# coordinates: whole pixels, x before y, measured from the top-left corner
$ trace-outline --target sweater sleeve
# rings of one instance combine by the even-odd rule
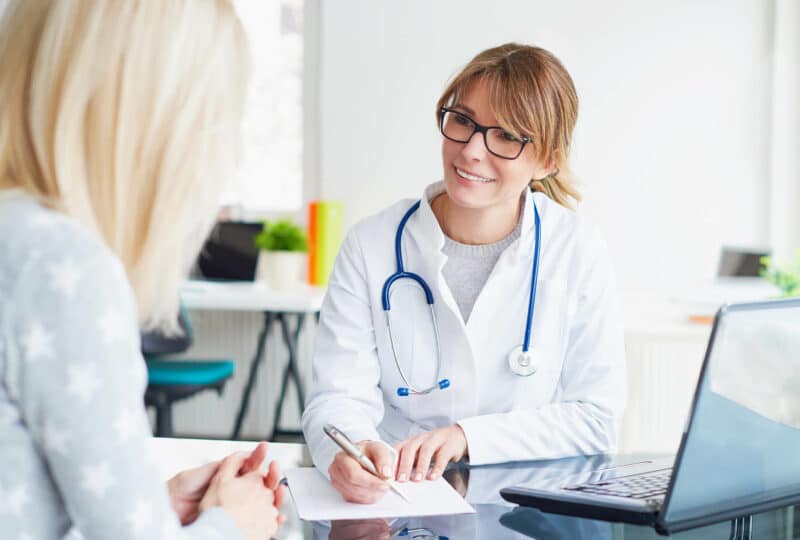
[[[146,367],[140,353],[135,299],[120,263],[109,253],[94,249],[60,249],[49,246],[30,259],[12,292],[11,313],[4,331],[8,345],[6,380],[11,400],[16,401],[25,424],[63,502],[69,519],[86,540],[110,538],[120,539],[242,537],[232,518],[222,508],[205,512],[191,526],[183,528],[173,510],[165,483],[160,477],[155,459],[146,449],[150,428],[142,401],[146,383]]]

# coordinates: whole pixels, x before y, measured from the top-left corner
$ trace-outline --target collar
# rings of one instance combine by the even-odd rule
[[[544,194],[525,189],[523,194],[524,200],[521,219],[520,237],[508,247],[516,261],[522,261],[531,258],[534,250],[535,236],[535,223],[533,207],[535,201],[542,223],[544,219],[544,208],[547,204]],[[420,230],[419,242],[434,253],[440,253],[445,241],[445,236],[430,206],[430,201],[437,196],[445,191],[445,185],[442,180],[429,185],[425,188],[417,214],[417,225]]]
[[[540,222],[544,220],[544,209],[546,202],[542,199],[546,197],[543,193],[534,192],[530,189],[526,188],[523,195],[524,199],[522,210],[520,237],[518,241],[511,245],[512,253],[517,261],[522,261],[532,258],[536,240],[536,233],[535,218],[533,208],[535,202],[540,218]]]
[[[430,202],[437,196],[445,192],[445,185],[443,181],[439,181],[427,186],[423,194],[418,212],[423,236],[420,240],[430,249],[440,252],[445,242],[445,236],[431,207]]]

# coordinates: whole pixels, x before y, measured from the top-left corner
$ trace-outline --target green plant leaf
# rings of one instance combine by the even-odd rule
[[[770,257],[761,257],[760,261],[763,266],[759,273],[765,280],[774,285],[781,291],[781,295],[785,297],[792,296],[800,296],[800,249],[795,256],[793,263],[787,267],[778,266]]]
[[[255,237],[254,242],[255,246],[260,250],[277,251],[304,252],[308,250],[307,236],[304,230],[294,223],[289,219],[283,219],[273,222],[265,221],[261,232]]]

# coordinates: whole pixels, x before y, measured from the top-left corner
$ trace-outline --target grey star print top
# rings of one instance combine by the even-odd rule
[[[146,443],[151,434],[143,403],[147,369],[140,354],[135,300],[121,264],[96,235],[65,215],[46,209],[20,191],[0,189],[0,446],[0,535],[4,540],[61,539],[73,528],[86,539],[243,538],[230,515],[219,507],[203,513],[192,525],[182,528],[171,506],[168,492]]]

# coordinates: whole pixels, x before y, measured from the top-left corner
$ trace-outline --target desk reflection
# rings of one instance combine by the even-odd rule
[[[500,498],[499,490],[505,486],[535,482],[539,485],[551,479],[555,482],[566,475],[594,470],[614,463],[616,458],[605,456],[589,456],[568,459],[479,467],[456,466],[448,469],[443,477],[476,509],[476,514],[435,516],[393,519],[342,520],[313,523],[314,539],[347,540],[392,539],[400,540],[521,539],[534,537],[540,540],[603,540],[612,538],[612,529],[609,523],[558,516],[529,509],[524,511]]]

